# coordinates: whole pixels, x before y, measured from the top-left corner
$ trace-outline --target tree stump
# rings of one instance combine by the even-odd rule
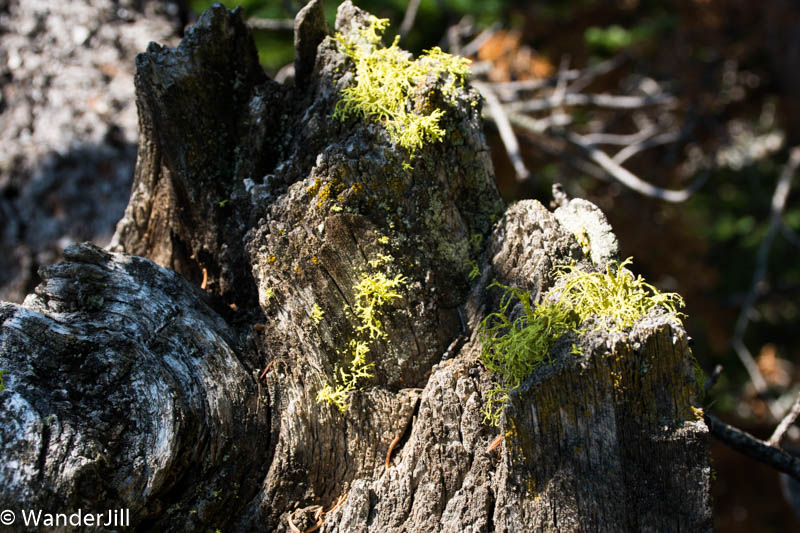
[[[426,79],[416,90],[415,107],[442,109],[443,142],[427,142],[411,159],[381,123],[358,117],[332,119],[342,89],[355,83],[354,67],[325,26],[319,1],[313,0],[297,15],[295,85],[280,85],[264,77],[241,12],[214,5],[172,50],[152,44],[137,59],[136,85],[140,124],[139,153],[132,197],[109,252],[84,244],[69,249],[64,263],[41,270],[44,281],[23,305],[0,306],[0,366],[3,370],[0,504],[13,511],[38,507],[52,513],[129,508],[133,529],[173,531],[305,531],[321,525],[321,531],[670,531],[711,529],[707,429],[692,407],[698,391],[685,332],[674,316],[655,309],[626,332],[591,329],[569,341],[581,344],[582,355],[571,354],[569,342],[555,341],[550,359],[513,391],[497,428],[484,424],[482,410],[494,378],[481,364],[480,324],[499,302],[491,280],[528,290],[534,303],[543,303],[556,288],[556,266],[572,262],[588,272],[615,258],[613,235],[598,208],[576,199],[553,213],[534,200],[505,207],[497,192],[481,122],[481,102],[476,90],[458,89],[447,103],[441,78]],[[347,1],[339,7],[335,31],[356,40],[373,19]],[[361,377],[336,402],[320,401],[358,371]],[[576,220],[587,243],[576,240]]]

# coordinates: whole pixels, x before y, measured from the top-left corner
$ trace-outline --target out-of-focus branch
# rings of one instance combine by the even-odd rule
[[[571,106],[591,106],[612,109],[631,110],[660,105],[670,106],[678,101],[671,95],[638,96],[597,94],[567,93],[561,101],[552,97],[532,99],[523,101],[514,102],[507,104],[513,111],[522,112],[535,112],[549,110],[562,105]]]
[[[556,76],[526,80],[492,83],[491,86],[501,100],[506,101],[518,101],[521,97],[522,93],[536,91],[546,87],[550,87],[555,86],[560,78],[568,80],[566,81],[577,79],[580,75],[580,71],[576,69],[571,69],[560,73]]]
[[[573,117],[565,114],[553,115],[545,119],[536,120],[522,114],[508,113],[509,120],[516,126],[528,132],[527,139],[540,151],[552,157],[560,160],[582,173],[602,181],[609,181],[608,175],[602,169],[583,158],[575,156],[566,149],[566,144],[562,139],[544,134],[545,130],[552,126],[557,126],[552,119],[560,116],[564,121],[564,125],[569,124]]]
[[[627,146],[640,143],[652,137],[657,131],[654,126],[651,126],[632,134],[591,133],[583,135],[584,142],[594,145],[610,145]]]
[[[491,84],[480,80],[477,66],[472,70],[473,84],[482,94],[487,104],[488,115],[496,124],[519,181],[526,179],[530,175],[523,162],[512,124],[538,137],[562,138],[579,149],[586,160],[581,166],[591,169],[591,175],[609,176],[624,185],[642,194],[671,202],[684,202],[708,179],[710,173],[702,173],[687,189],[671,190],[653,186],[621,165],[636,154],[655,146],[677,141],[684,135],[681,131],[666,131],[647,116],[646,110],[655,106],[671,107],[678,100],[657,86],[650,94],[636,96],[605,94],[585,94],[577,92],[588,86],[597,77],[616,68],[625,61],[626,56],[622,54],[607,61],[583,70],[569,69],[569,56],[563,56],[556,75],[540,79]],[[640,131],[625,135],[596,132],[583,137],[566,129],[572,122],[571,116],[562,108],[583,106],[622,111],[641,111],[631,117]],[[598,148],[597,144],[623,146],[613,157]],[[550,94],[524,98],[524,92],[534,93],[550,87],[554,88]],[[544,112],[550,116],[531,117],[525,113]],[[563,154],[553,154],[563,159]]]
[[[780,446],[783,437],[793,423],[794,424],[800,415],[800,394],[799,394],[790,411],[781,421],[767,442],[771,446]]]
[[[758,252],[750,290],[746,297],[737,320],[731,344],[748,372],[753,383],[759,393],[765,393],[767,386],[752,355],[743,342],[745,332],[756,301],[763,288],[764,279],[766,275],[769,252],[774,241],[775,235],[782,223],[781,218],[791,186],[791,181],[800,164],[800,147],[795,147],[790,151],[790,156],[779,177],[771,202],[770,223],[767,233],[760,245]],[[780,414],[771,402],[767,402],[774,417],[780,419]]]
[[[708,174],[701,174],[689,187],[679,190],[670,190],[658,187],[646,182],[618,164],[604,152],[595,146],[588,143],[580,135],[566,131],[564,135],[566,139],[580,149],[594,162],[620,183],[644,195],[675,203],[684,202],[701,187],[708,177]]]
[[[800,482],[800,460],[789,454],[745,432],[727,424],[710,414],[704,414],[704,420],[712,435],[733,449],[749,457],[766,464],[790,476]]]
[[[509,157],[515,170],[518,181],[523,181],[527,179],[530,174],[523,161],[521,156],[517,139],[508,117],[501,104],[489,85],[478,81],[474,81],[473,86],[478,89],[486,102],[491,117],[497,126],[502,140]]]
[[[703,389],[705,393],[708,393],[714,386],[723,372],[723,366],[718,364],[714,368],[704,384]]]
[[[252,17],[247,20],[248,26],[252,29],[266,31],[294,31],[294,19],[273,19]]]
[[[583,70],[578,78],[568,87],[568,91],[572,93],[578,93],[594,81],[597,77],[605,74],[615,69],[624,63],[627,58],[626,53],[621,53],[605,61],[599,63]]]
[[[561,107],[566,96],[567,88],[567,80],[564,73],[568,71],[569,61],[569,55],[564,55],[561,59],[558,72],[556,86],[554,91],[550,98],[554,103],[556,108]]]
[[[572,123],[572,116],[565,113],[554,113],[541,119],[535,119],[525,115],[505,110],[506,114],[513,125],[524,129],[531,133],[538,135],[544,134],[548,129],[556,127],[563,127]]]
[[[477,54],[481,47],[492,38],[492,37],[501,27],[499,23],[495,23],[482,31],[468,43],[462,47],[459,53],[464,56],[468,57]]]
[[[400,26],[399,31],[400,38],[404,39],[413,27],[417,14],[420,3],[420,0],[409,0],[404,17]]]
[[[672,130],[636,142],[628,145],[615,154],[612,158],[614,162],[620,165],[639,152],[661,145],[678,141],[681,137],[681,130]]]

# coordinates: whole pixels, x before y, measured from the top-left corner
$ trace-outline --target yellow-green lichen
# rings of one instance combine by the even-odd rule
[[[468,264],[471,268],[471,269],[468,275],[469,280],[471,281],[480,276],[480,270],[477,261],[473,260],[468,260]]]
[[[559,303],[535,306],[530,302],[530,294],[526,291],[502,285],[495,281],[490,287],[498,287],[504,290],[498,311],[490,314],[482,321],[479,333],[482,346],[481,357],[485,368],[502,377],[502,383],[496,382],[488,393],[483,412],[484,421],[497,426],[502,408],[511,390],[519,386],[523,380],[536,368],[549,360],[549,352],[554,341],[565,332],[578,327],[574,315],[566,308]],[[512,304],[519,304],[521,311],[513,321],[509,315]]]
[[[360,323],[357,331],[367,333],[370,339],[381,338],[386,336],[376,312],[379,307],[401,297],[397,290],[405,284],[406,278],[399,274],[391,278],[381,271],[373,274],[363,276],[355,286],[356,297],[353,307],[354,312]]]
[[[334,385],[326,383],[317,394],[316,399],[318,403],[327,402],[337,407],[340,412],[345,413],[349,407],[349,394],[356,389],[359,380],[373,377],[371,371],[375,362],[368,362],[366,356],[369,351],[369,345],[364,341],[350,340],[347,356],[351,359],[347,369],[339,367]]]
[[[581,322],[593,315],[597,315],[606,321],[604,325],[610,331],[619,331],[631,327],[652,308],[660,306],[676,317],[683,316],[676,310],[684,305],[682,297],[676,293],[663,293],[648,283],[640,276],[634,276],[626,267],[632,263],[631,257],[621,263],[609,262],[604,272],[587,273],[578,271],[571,266],[561,267],[559,276],[565,279],[559,302],[577,313]]]
[[[324,312],[317,303],[315,303],[310,313],[310,317],[314,324],[318,325],[321,320],[322,320],[324,316]]]
[[[640,276],[636,277],[624,267],[632,263],[630,258],[620,263],[612,262],[607,265],[605,272],[591,273],[581,272],[570,266],[560,267],[557,274],[558,282],[563,282],[559,299],[538,305],[531,304],[529,292],[495,283],[489,286],[497,286],[504,290],[498,311],[490,314],[482,321],[479,332],[482,345],[481,358],[487,369],[495,373],[500,379],[487,394],[483,412],[485,421],[493,425],[498,425],[503,405],[510,393],[537,367],[549,362],[551,345],[562,335],[569,331],[580,332],[581,323],[594,316],[610,331],[619,331],[631,327],[654,307],[660,306],[680,321],[678,308],[683,306],[683,299],[677,293],[661,293]],[[615,390],[621,390],[622,374],[612,369],[612,378]],[[571,352],[578,356],[581,352],[580,347],[573,343]],[[513,314],[518,315],[513,319],[509,316]]]
[[[324,384],[316,397],[317,402],[327,402],[335,406],[343,413],[349,408],[349,394],[356,389],[359,381],[373,377],[372,370],[374,363],[367,360],[367,356],[373,343],[379,339],[385,339],[387,335],[379,318],[380,308],[402,297],[400,291],[407,284],[407,280],[401,273],[391,276],[383,271],[369,273],[363,273],[353,288],[355,295],[352,311],[359,324],[355,327],[356,338],[350,340],[347,350],[339,354],[342,358],[341,364],[337,366],[334,382]],[[380,254],[367,263],[373,268],[385,267],[393,262],[393,257]]]
[[[342,89],[332,117],[344,120],[354,115],[383,123],[393,141],[403,147],[412,155],[427,142],[441,141],[445,133],[439,123],[444,113],[441,109],[430,109],[430,103],[419,89],[429,77],[443,78],[442,94],[450,101],[455,101],[456,87],[463,87],[468,70],[469,60],[442,52],[438,47],[425,51],[417,60],[412,60],[410,54],[399,48],[397,38],[390,47],[383,47],[380,42],[389,20],[371,17],[369,26],[359,31],[360,39],[337,34],[335,39],[341,49],[355,64],[355,85]]]

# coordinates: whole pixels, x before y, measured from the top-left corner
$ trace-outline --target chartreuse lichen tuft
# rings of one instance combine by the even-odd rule
[[[388,20],[372,17],[367,28],[360,30],[360,39],[347,37],[339,33],[335,38],[341,49],[355,64],[355,85],[342,89],[332,117],[344,120],[354,115],[383,123],[393,141],[407,150],[410,156],[427,142],[441,141],[445,133],[439,124],[444,112],[440,109],[432,109],[420,88],[428,78],[443,79],[442,93],[449,102],[455,102],[457,87],[463,87],[468,71],[469,60],[448,54],[436,47],[423,53],[418,59],[412,60],[410,54],[399,48],[397,37],[390,47],[381,46],[381,37],[388,24]]]
[[[315,303],[310,313],[310,317],[316,326],[318,325],[324,316],[324,312],[317,303]]]
[[[497,286],[504,290],[498,311],[490,314],[482,321],[479,333],[482,346],[481,357],[485,366],[500,378],[488,392],[483,412],[485,422],[498,426],[503,406],[511,391],[519,386],[525,378],[539,366],[550,362],[550,350],[557,338],[570,331],[581,333],[580,325],[589,317],[596,316],[611,331],[620,331],[631,327],[653,307],[660,306],[677,318],[683,315],[676,310],[684,305],[682,298],[677,293],[662,293],[639,276],[635,277],[625,268],[633,261],[629,258],[620,264],[613,262],[608,264],[605,272],[589,273],[581,272],[570,266],[560,267],[557,276],[563,282],[559,299],[538,305],[531,304],[529,292],[495,283],[489,286]],[[581,348],[573,343],[571,353],[581,356]],[[510,309],[517,315],[512,321]]]
[[[369,339],[382,338],[387,335],[382,329],[381,321],[377,317],[377,309],[383,305],[401,297],[397,289],[405,283],[405,278],[399,274],[392,278],[387,277],[382,271],[374,274],[363,277],[355,286],[356,298],[353,308],[355,313],[361,324],[356,331],[368,333]]]
[[[352,310],[359,324],[355,328],[357,337],[349,342],[348,349],[342,354],[342,366],[338,367],[334,384],[326,383],[316,396],[317,402],[327,402],[336,406],[343,414],[349,407],[349,394],[356,389],[359,380],[373,378],[372,370],[374,363],[367,360],[371,344],[378,339],[384,339],[387,335],[379,318],[381,308],[397,299],[401,298],[400,290],[406,285],[407,279],[400,274],[391,277],[382,271],[362,275],[353,288],[355,296]],[[391,256],[379,254],[375,260],[368,262],[373,269],[379,266],[388,266],[392,261]]]
[[[626,267],[632,263],[632,258],[628,258],[620,264],[614,262],[607,264],[605,272],[586,273],[577,271],[571,266],[561,268],[560,276],[566,279],[560,298],[560,302],[576,312],[581,322],[594,314],[606,320],[604,326],[610,331],[619,331],[631,327],[652,308],[660,306],[677,317],[684,316],[676,310],[684,305],[682,297],[676,293],[662,293],[639,276],[634,276]]]

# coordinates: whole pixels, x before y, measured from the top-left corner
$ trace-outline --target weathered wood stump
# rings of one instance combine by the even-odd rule
[[[137,95],[140,118],[139,156],[131,200],[109,253],[87,244],[69,249],[64,263],[42,270],[43,284],[21,305],[0,306],[0,367],[5,369],[0,442],[6,459],[0,467],[0,505],[16,511],[36,506],[53,513],[128,508],[137,530],[192,531],[307,530],[321,523],[322,531],[352,531],[711,530],[707,430],[692,408],[697,390],[685,332],[673,315],[655,309],[631,329],[615,333],[591,328],[569,342],[581,344],[581,356],[557,340],[550,359],[513,391],[497,428],[483,423],[486,394],[495,379],[481,364],[480,323],[499,301],[491,280],[528,290],[534,302],[544,303],[557,281],[555,266],[572,262],[589,271],[614,258],[614,237],[597,208],[577,200],[552,213],[533,200],[505,208],[496,190],[475,90],[457,89],[451,103],[444,102],[441,79],[428,79],[417,88],[418,106],[442,109],[443,142],[426,143],[413,157],[394,142],[382,124],[362,118],[331,119],[342,89],[355,82],[352,64],[326,29],[319,1],[304,7],[296,23],[296,85],[282,86],[264,77],[242,14],[214,5],[189,32],[176,50],[152,45],[137,60]],[[356,40],[371,18],[346,1],[339,9],[335,30]],[[576,219],[585,243],[576,240]],[[489,449],[498,433],[504,442]]]

